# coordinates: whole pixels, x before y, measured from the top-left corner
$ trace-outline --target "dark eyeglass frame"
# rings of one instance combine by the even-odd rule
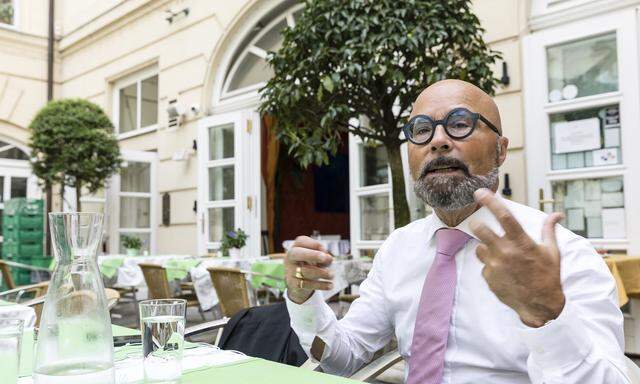
[[[403,130],[407,139],[417,145],[427,145],[433,138],[437,129],[438,125],[442,125],[448,136],[456,140],[461,140],[471,135],[475,130],[477,126],[477,121],[480,120],[499,136],[501,135],[497,127],[487,119],[479,113],[473,112],[467,109],[468,108],[459,107],[448,112],[444,119],[438,120],[434,120],[427,115],[417,115],[412,118],[404,125]],[[454,114],[461,111],[468,112],[472,120],[472,126],[469,132],[462,136],[452,135],[447,128],[447,124],[450,117]],[[416,120],[420,118],[432,122],[434,128],[426,141],[414,141],[411,128]]]

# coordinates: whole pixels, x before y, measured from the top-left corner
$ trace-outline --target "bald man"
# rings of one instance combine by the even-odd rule
[[[432,85],[423,91],[414,103],[412,114],[403,131],[408,140],[409,164],[416,195],[434,209],[434,214],[395,230],[376,253],[372,269],[360,288],[360,298],[355,301],[344,318],[338,321],[319,291],[332,289],[331,255],[316,241],[308,237],[297,238],[285,261],[287,287],[286,298],[292,326],[310,357],[319,361],[325,372],[348,376],[371,359],[374,353],[396,336],[399,350],[406,362],[405,378],[408,384],[508,384],[521,383],[604,384],[629,383],[623,353],[623,317],[618,307],[615,283],[604,262],[588,241],[557,224],[563,215],[546,213],[503,199],[495,194],[498,188],[498,169],[506,159],[508,139],[502,135],[499,111],[492,98],[478,88],[464,81],[446,80]]]

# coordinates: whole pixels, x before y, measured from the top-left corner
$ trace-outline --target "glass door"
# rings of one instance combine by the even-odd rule
[[[583,20],[534,33],[524,40],[526,133],[529,205],[537,208],[564,212],[566,217],[562,224],[574,232],[590,239],[594,246],[604,249],[626,251],[631,254],[640,252],[639,230],[629,222],[630,218],[638,216],[640,207],[632,201],[633,191],[638,192],[640,183],[637,170],[628,172],[640,164],[640,152],[629,146],[640,141],[640,135],[636,126],[640,116],[637,106],[639,102],[637,35],[634,9]]]
[[[241,249],[241,255],[249,257],[260,257],[260,202],[258,198],[260,191],[260,124],[259,115],[252,111],[241,111],[231,113],[221,114],[202,119],[200,123],[198,141],[199,172],[198,229],[198,248],[200,255],[214,252],[220,248],[224,235],[231,230],[241,229],[249,235],[246,246]]]

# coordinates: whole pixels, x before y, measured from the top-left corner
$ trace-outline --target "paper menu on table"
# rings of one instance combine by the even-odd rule
[[[590,118],[588,119],[578,120],[567,122],[560,122],[553,124],[554,142],[554,153],[558,154],[562,153],[586,151],[601,148],[600,123],[600,118]]]

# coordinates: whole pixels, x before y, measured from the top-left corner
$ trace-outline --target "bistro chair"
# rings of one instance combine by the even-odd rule
[[[0,272],[2,273],[2,277],[6,286],[8,290],[12,290],[16,288],[16,285],[11,274],[11,270],[9,265],[5,263],[5,261],[4,260],[0,260]]]
[[[159,265],[147,263],[138,264],[142,271],[148,288],[149,299],[166,299],[170,298],[183,299],[187,300],[187,307],[196,307],[204,321],[205,317],[199,302],[194,293],[183,294],[176,296],[173,295],[171,291],[165,268]]]
[[[33,298],[36,298],[45,295],[48,289],[49,281],[43,282],[27,285],[17,287],[0,293],[0,299],[11,301],[18,303],[18,302],[22,301],[23,296],[27,295]]]
[[[275,260],[280,259],[285,259],[286,257],[286,253],[275,253],[271,254],[268,254],[269,259]]]
[[[222,267],[213,267],[207,269],[219,300],[220,308],[224,317],[230,317],[240,310],[251,307],[246,277],[244,273],[239,269]]]

